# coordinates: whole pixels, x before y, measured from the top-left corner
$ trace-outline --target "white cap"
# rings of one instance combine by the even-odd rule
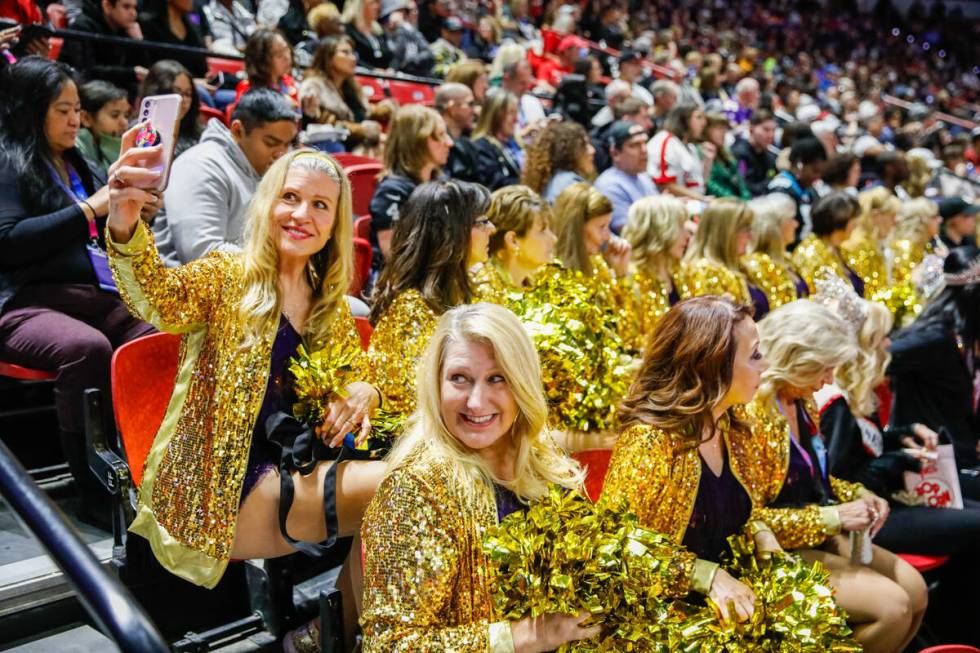
[[[806,123],[811,123],[819,118],[821,111],[820,107],[814,103],[799,106],[796,112],[796,117],[798,121]]]
[[[869,150],[882,147],[882,145],[878,139],[869,134],[866,134],[861,136],[856,140],[851,148],[855,155],[859,157],[864,157]]]
[[[878,107],[874,103],[869,100],[864,100],[859,105],[857,113],[858,121],[865,122],[875,117],[880,114]]]

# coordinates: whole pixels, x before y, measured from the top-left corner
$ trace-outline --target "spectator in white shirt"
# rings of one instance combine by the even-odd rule
[[[654,96],[645,88],[639,84],[639,80],[643,78],[644,72],[642,61],[642,53],[628,48],[622,51],[618,61],[619,69],[619,79],[624,81],[631,85],[631,94],[651,106],[654,104]]]
[[[630,83],[621,79],[616,79],[609,83],[605,88],[604,93],[606,101],[606,106],[602,107],[591,120],[591,124],[595,128],[603,127],[614,122],[614,111],[619,102],[624,99],[632,96],[632,87]]]
[[[705,180],[713,162],[713,156],[707,156],[702,160],[696,144],[700,140],[706,124],[705,111],[696,105],[682,104],[673,108],[667,116],[663,128],[648,142],[648,171],[659,190],[666,191],[680,197],[704,201],[708,199],[705,195]]]

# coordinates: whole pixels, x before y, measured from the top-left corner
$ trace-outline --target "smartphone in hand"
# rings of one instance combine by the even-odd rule
[[[168,184],[170,169],[179,129],[180,107],[182,99],[178,94],[143,97],[137,119],[142,125],[136,136],[136,147],[162,146],[159,158],[147,166],[160,175],[157,182],[152,186],[152,190],[161,191],[165,190]]]

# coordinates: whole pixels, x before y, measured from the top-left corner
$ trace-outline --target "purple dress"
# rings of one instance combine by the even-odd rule
[[[733,472],[729,463],[729,457],[726,450],[723,460],[723,469],[717,477],[700,455],[701,473],[696,499],[682,543],[689,550],[702,559],[719,563],[722,554],[729,551],[727,538],[740,531],[750,517],[752,506],[750,497]]]
[[[291,413],[294,400],[292,389],[293,378],[288,369],[289,360],[296,355],[302,339],[287,319],[282,315],[271,352],[269,374],[266,390],[260,410],[254,426],[248,462],[243,486],[242,501],[266,473],[278,467],[280,452],[276,445],[268,441],[265,424],[269,417],[279,411]]]
[[[753,284],[749,283],[748,288],[753,309],[753,318],[756,322],[766,315],[770,309],[768,299],[763,291]]]

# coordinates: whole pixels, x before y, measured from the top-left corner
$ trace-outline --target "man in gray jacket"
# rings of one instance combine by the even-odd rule
[[[164,195],[164,208],[156,218],[153,229],[159,252],[168,266],[176,266],[200,258],[213,251],[233,251],[241,248],[246,209],[262,176],[273,162],[288,151],[298,132],[297,112],[288,98],[270,89],[261,88],[247,92],[233,111],[230,130],[216,119],[209,122],[198,144],[188,150],[173,162],[169,183]]]

